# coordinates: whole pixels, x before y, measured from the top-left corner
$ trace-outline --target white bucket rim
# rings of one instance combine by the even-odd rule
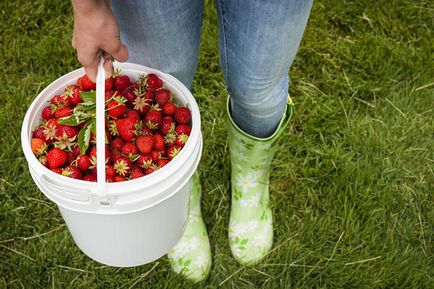
[[[137,64],[129,63],[119,63],[115,62],[114,67],[120,69],[128,74],[135,73],[153,73],[159,76],[170,90],[176,95],[186,100],[189,107],[192,113],[192,126],[191,133],[187,142],[181,151],[175,158],[162,168],[149,175],[136,179],[117,183],[106,183],[106,191],[108,196],[116,197],[123,194],[122,189],[126,186],[134,186],[146,182],[147,187],[151,186],[161,181],[161,175],[166,174],[171,175],[177,170],[181,168],[183,163],[189,159],[189,154],[193,154],[196,144],[191,140],[201,138],[200,126],[201,127],[199,108],[192,94],[181,82],[171,75],[158,70]],[[96,195],[97,183],[74,179],[57,174],[41,164],[31,150],[31,143],[30,141],[34,123],[30,123],[35,117],[31,120],[31,115],[41,98],[45,98],[44,103],[54,96],[54,92],[64,88],[72,76],[79,76],[85,73],[83,68],[79,68],[68,73],[55,80],[42,90],[32,102],[27,111],[22,124],[21,136],[22,148],[29,166],[36,168],[46,175],[60,184],[65,183],[75,188],[89,190]],[[154,195],[149,197],[156,197]]]

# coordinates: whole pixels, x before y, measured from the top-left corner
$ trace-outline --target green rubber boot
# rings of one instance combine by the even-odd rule
[[[190,196],[189,213],[187,224],[183,235],[180,240],[171,250],[168,254],[168,257],[174,272],[182,274],[186,278],[194,282],[199,282],[204,280],[208,277],[211,265],[211,256],[210,245],[205,225],[202,218],[200,203],[201,199],[201,188],[199,175],[196,171],[192,178],[192,187]]]
[[[273,227],[272,212],[269,203],[269,178],[271,167],[271,161],[274,154],[274,149],[273,145],[286,127],[293,113],[293,105],[292,101],[289,97],[286,110],[276,130],[270,137],[264,138],[260,138],[252,136],[244,132],[236,125],[231,116],[229,106],[229,98],[227,103],[228,117],[228,135],[231,166],[231,208],[229,226],[229,241],[232,254],[238,262],[244,265],[249,265],[257,263],[263,259],[272,247],[273,241]]]

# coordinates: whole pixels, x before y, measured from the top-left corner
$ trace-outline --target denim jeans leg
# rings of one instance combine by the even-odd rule
[[[129,49],[129,62],[137,63],[161,70],[174,76],[190,89],[198,61],[198,52],[201,34],[203,14],[203,0],[148,0],[144,1],[136,0],[111,0],[111,7],[120,27],[122,40]]]
[[[312,0],[281,0],[257,1],[216,0],[219,29],[220,62],[224,73],[226,85],[231,98],[231,114],[233,119],[242,130],[257,137],[266,137],[271,135],[275,130],[285,110],[288,92],[288,71],[294,59],[303,35],[312,4]]]

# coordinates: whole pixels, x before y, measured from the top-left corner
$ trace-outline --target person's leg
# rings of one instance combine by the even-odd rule
[[[141,64],[161,70],[174,76],[190,89],[197,65],[203,13],[203,0],[150,0],[142,1],[112,0],[111,5],[120,27],[122,40],[129,50],[129,62]],[[200,204],[201,192],[199,176],[196,172],[192,178],[188,221],[182,238],[169,253],[168,257],[174,271],[194,281],[201,281],[207,277],[211,263],[210,247],[206,228],[202,218]]]
[[[190,89],[197,65],[203,15],[203,0],[148,0],[144,1],[136,0],[111,0],[111,7],[118,22],[121,32],[121,39],[128,49],[129,53],[129,62],[140,64],[161,70],[174,76]]]
[[[286,126],[292,114],[292,103],[288,96],[288,71],[297,51],[306,25],[312,2],[308,0],[237,1],[233,0],[216,0],[219,20],[220,59],[230,97],[227,104],[228,116],[228,134],[231,163],[231,187],[232,197],[229,227],[229,242],[233,256],[242,264],[251,264],[260,261],[271,249],[273,241],[272,213],[269,204],[269,177],[274,144]]]
[[[248,1],[216,0],[219,20],[219,29],[220,60],[228,90],[231,97],[230,106],[234,120],[244,131],[258,137],[266,137],[273,133],[284,112],[288,91],[288,71],[294,59],[305,28],[313,0],[288,0]]]

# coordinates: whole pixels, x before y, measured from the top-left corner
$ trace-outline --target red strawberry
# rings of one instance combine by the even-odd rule
[[[46,152],[47,148],[47,144],[46,143],[43,139],[39,138],[32,138],[31,142],[31,146],[32,152],[36,155],[41,155]]]
[[[113,101],[108,102],[107,107],[108,113],[111,117],[118,118],[122,116],[126,111],[126,105],[124,104],[126,101],[127,100],[123,97],[115,97]]]
[[[78,130],[76,127],[64,125],[59,125],[59,126],[57,129],[55,134],[56,138],[72,138],[78,135]]]
[[[120,135],[125,141],[130,142],[133,140],[137,133],[138,125],[139,125],[139,121],[138,119],[130,118],[124,118],[126,119],[121,119],[117,120],[117,129]]]
[[[113,166],[117,173],[118,174],[122,176],[126,176],[130,174],[132,168],[132,164],[130,160],[129,159],[125,157],[121,157],[115,161]]]
[[[78,145],[75,145],[72,150],[72,152],[74,156],[74,158],[77,158],[80,154],[80,147],[79,149]]]
[[[68,157],[68,164],[71,164],[74,160],[75,162],[75,159],[73,153],[71,151],[67,151]]]
[[[70,85],[66,87],[65,92],[65,96],[69,97],[68,98],[68,100],[71,105],[75,106],[82,101],[80,93],[80,89],[78,86],[74,85]]]
[[[175,131],[178,135],[185,134],[189,136],[191,132],[191,127],[189,125],[185,124],[180,124],[176,127]]]
[[[174,116],[176,121],[180,124],[186,124],[190,122],[191,118],[191,112],[188,108],[184,107],[178,107],[175,112],[175,114]]]
[[[76,137],[78,134],[78,130],[77,128],[72,126],[60,125],[57,129],[55,133],[55,138],[57,141],[53,144],[58,147],[62,149],[68,149],[68,151],[72,151],[73,146],[76,144]],[[72,159],[74,159],[74,155],[72,153]]]
[[[59,125],[56,119],[52,119],[48,120],[44,127],[43,132],[44,133],[46,142],[49,143],[53,142],[55,137],[56,137],[56,132],[59,126]]]
[[[145,175],[140,168],[136,168],[132,171],[131,176],[130,180],[131,179],[135,179],[145,176]]]
[[[50,101],[54,106],[59,107],[68,105],[68,99],[60,95],[55,95]]]
[[[187,141],[189,137],[187,137],[189,136],[185,134],[181,134],[176,137],[175,144],[181,147],[183,147]]]
[[[126,156],[128,156],[132,154],[136,154],[138,153],[138,149],[137,149],[136,145],[130,142],[127,143],[126,142],[122,148],[121,152]]]
[[[111,159],[113,162],[113,163],[115,162],[122,157],[123,157],[122,153],[118,151],[115,151],[111,152]]]
[[[155,150],[154,149],[151,153],[151,158],[153,163],[157,163],[161,158],[162,157],[160,152]]]
[[[143,127],[142,125],[142,130],[141,134],[144,135],[149,135],[153,134],[152,130],[146,125],[144,125]]]
[[[106,128],[105,132],[106,134],[106,138],[109,144],[112,140],[112,135],[111,135],[109,130],[107,130],[107,125],[106,123]]]
[[[152,165],[152,159],[150,154],[144,154],[142,153],[139,157],[136,162],[140,167],[145,168],[150,167],[148,166]]]
[[[154,91],[162,87],[163,83],[161,79],[158,76],[154,74],[150,74],[147,76],[146,83],[146,89],[150,91]]]
[[[164,105],[163,110],[164,114],[169,115],[174,115],[176,110],[176,107],[174,103],[169,101],[170,102],[168,102]]]
[[[154,139],[152,135],[143,135],[138,137],[137,138],[135,144],[141,153],[150,153],[152,150],[154,143]]]
[[[148,103],[152,104],[153,101],[154,103],[154,93],[152,91],[148,91],[142,96],[146,99]]]
[[[114,178],[116,175],[116,171],[112,165],[108,165],[106,168],[106,178]]]
[[[165,141],[163,136],[159,134],[156,134],[153,136],[154,140],[153,148],[156,150],[160,151],[165,149]]]
[[[89,154],[89,157],[91,161],[92,165],[92,166],[96,166],[97,156],[97,148],[95,145],[91,150]],[[111,156],[110,151],[108,145],[106,145],[105,148],[105,153],[106,163],[109,163],[111,159]]]
[[[170,119],[168,119],[164,118],[161,124],[160,130],[165,136],[168,133],[173,132],[175,129],[175,123]]]
[[[77,157],[76,162],[78,168],[82,171],[86,171],[91,166],[91,162],[88,156],[86,155],[81,155]]]
[[[123,146],[124,146],[125,142],[124,141],[121,137],[115,137],[110,144],[110,145],[112,149],[112,150],[116,150],[121,151]]]
[[[88,174],[84,176],[83,176],[82,180],[92,182],[96,182],[97,180],[97,176],[93,174]]]
[[[176,145],[169,147],[168,151],[167,149],[167,154],[170,160],[171,160],[175,157],[177,156],[181,149],[181,147]]]
[[[161,89],[160,89],[154,92],[154,98],[155,100],[162,109],[168,101],[169,101],[171,96],[171,92],[167,89],[163,89],[165,88]]]
[[[144,97],[140,95],[138,97],[137,95],[133,102],[133,107],[138,113],[143,114],[147,113],[150,109],[150,103],[152,103],[152,101],[150,101]]]
[[[47,159],[49,167],[52,169],[58,168],[64,165],[68,160],[68,154],[64,151],[59,148],[52,148],[47,154]]]
[[[145,116],[145,121],[147,126],[151,129],[157,129],[160,125],[162,121],[162,116],[160,111],[154,110],[150,112]]]
[[[154,165],[153,165],[151,166],[147,168],[146,167],[145,174],[146,175],[148,175],[154,172],[159,168]]]
[[[114,82],[112,77],[109,77],[105,79],[105,91],[109,91],[113,89],[113,82]]]
[[[37,128],[37,129],[33,131],[32,136],[34,138],[39,138],[45,140],[46,140],[46,136],[44,132],[44,127],[41,127]]]
[[[123,91],[128,87],[130,86],[131,82],[130,83],[130,78],[126,75],[117,75],[119,76],[115,76],[114,81],[114,88],[119,91]]]
[[[121,182],[126,181],[126,178],[122,176],[118,175],[116,175],[114,179],[114,182]]]
[[[96,90],[96,83],[90,80],[87,74],[84,74],[86,75],[82,76],[79,84],[84,91]]]
[[[61,174],[68,177],[76,179],[82,179],[82,174],[80,170],[77,167],[73,166],[68,166],[63,169]]]
[[[168,159],[160,159],[157,163],[158,167],[162,168],[163,167],[171,161]]]
[[[48,120],[51,118],[52,118],[53,114],[51,107],[49,105],[47,106],[43,109],[42,114],[43,119]]]
[[[126,117],[127,118],[134,118],[139,120],[140,118],[140,116],[138,112],[134,110],[129,110],[128,112],[127,110]]]
[[[105,94],[105,99],[106,101],[110,99],[119,95],[118,92],[118,91],[109,90],[107,91],[106,89]]]
[[[135,85],[131,85],[122,91],[121,95],[125,97],[127,99],[128,105],[132,105],[136,97],[134,91],[136,87]]]
[[[62,174],[62,168],[54,168],[50,170],[58,174]]]
[[[56,110],[56,111],[54,115],[56,119],[57,119],[70,116],[72,113],[72,109],[69,107],[63,107]]]
[[[165,158],[167,155],[167,150],[165,149],[158,151],[160,156],[160,158]]]

